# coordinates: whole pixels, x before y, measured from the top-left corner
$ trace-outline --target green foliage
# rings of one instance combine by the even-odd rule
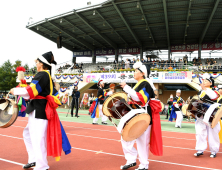
[[[8,59],[0,68],[0,90],[9,90],[14,87],[17,86],[16,79],[17,73],[15,71],[16,67],[20,64],[18,62],[13,65],[12,64]]]
[[[26,70],[29,70],[29,68],[28,64],[25,64],[24,67]]]

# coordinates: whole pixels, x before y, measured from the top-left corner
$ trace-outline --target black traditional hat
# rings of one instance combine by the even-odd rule
[[[43,64],[48,66],[48,67],[51,72],[51,76],[54,81],[55,79],[55,74],[54,76],[55,72],[55,65],[57,64],[55,60],[54,61],[54,56],[52,52],[51,51],[43,54],[41,55],[43,56],[38,57],[37,60],[38,60],[43,63]]]
[[[51,51],[43,54],[41,54],[43,55],[37,58],[37,59],[44,63],[45,64],[49,65],[50,66],[52,65],[50,64],[55,64],[56,65],[57,64],[55,60],[54,62],[54,57],[52,52]]]

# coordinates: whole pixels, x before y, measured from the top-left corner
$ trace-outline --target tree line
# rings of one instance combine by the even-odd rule
[[[21,60],[16,60],[14,63],[14,64],[9,61],[11,60],[6,60],[0,67],[0,91],[5,93],[12,88],[17,86],[19,84],[16,82],[17,72],[15,71],[18,66],[22,66],[26,69],[27,71],[26,73],[30,73],[32,72],[28,72],[29,70],[33,70],[34,69],[36,73],[36,67],[34,66],[31,68],[26,64],[23,66]]]

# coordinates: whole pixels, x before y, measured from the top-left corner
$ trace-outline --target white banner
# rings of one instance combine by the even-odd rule
[[[134,73],[84,73],[83,76],[83,81],[87,83],[97,83],[99,79],[102,79],[104,82],[109,83],[119,83],[123,81],[125,81],[127,83],[134,83],[138,82],[134,79]],[[154,83],[157,83],[162,82],[162,73],[160,72],[151,72],[150,77]]]

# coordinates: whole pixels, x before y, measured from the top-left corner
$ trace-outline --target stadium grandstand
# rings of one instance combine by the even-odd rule
[[[159,79],[164,78],[165,72],[174,71],[179,72],[186,71],[195,77],[191,71],[198,70],[198,74],[205,72],[216,74],[222,71],[221,63],[222,35],[222,12],[222,3],[218,0],[184,0],[180,1],[170,0],[153,0],[149,1],[145,0],[109,0],[97,5],[91,5],[81,9],[74,9],[65,13],[50,17],[27,26],[28,29],[48,39],[57,44],[58,48],[63,47],[73,52],[73,57],[71,61],[60,63],[57,67],[57,75],[60,82],[63,75],[72,75],[83,74],[83,77],[90,73],[98,73],[102,75],[105,73],[133,73],[132,66],[134,62],[140,61],[150,65],[151,70],[158,73]],[[179,84],[177,79],[172,81],[175,87],[171,91],[167,88],[170,82],[158,80],[155,78],[154,83],[161,93],[159,98],[166,102],[167,95],[179,87],[188,91],[185,98],[196,93],[194,85],[188,81]],[[66,86],[68,86],[77,80],[68,79]],[[79,91],[85,92],[84,88]],[[66,82],[65,78],[62,82]]]
[[[61,152],[59,145],[63,145],[65,154],[62,154],[61,161],[59,154],[49,158],[43,157],[47,168],[38,169],[69,170],[83,170],[87,169],[110,170],[122,169],[149,170],[166,170],[221,169],[222,148],[220,144],[222,140],[222,97],[222,0],[108,0],[94,6],[89,2],[84,8],[71,10],[52,17],[47,16],[41,21],[27,24],[27,29],[51,41],[59,48],[64,48],[72,52],[72,56],[55,56],[63,58],[64,62],[56,64],[56,74],[49,76],[44,72],[50,65],[53,71],[54,57],[50,52],[45,56],[49,58],[46,62],[43,54],[37,63],[41,76],[35,76],[36,70],[26,70],[24,79],[17,78],[16,82],[27,82],[24,87],[17,90],[11,89],[10,92],[15,95],[21,95],[18,100],[20,109],[24,109],[25,102],[30,102],[27,108],[32,110],[29,118],[21,117],[7,130],[0,129],[1,143],[2,147],[0,160],[2,169],[11,170],[36,166],[34,170],[40,167],[41,153],[46,147],[43,142],[39,150],[33,147],[38,141],[38,137],[45,141],[46,136],[42,137],[43,130],[41,126],[44,122],[44,135],[48,131],[47,139],[58,138],[51,133],[62,133],[61,141],[52,144]],[[4,98],[4,103],[0,105],[4,112],[1,120],[6,121],[5,108],[18,110],[18,106],[9,104]],[[28,164],[24,165],[27,157],[23,140],[24,137],[29,157]],[[38,116],[37,108],[46,115],[45,120]],[[146,78],[147,68],[150,68],[150,73]],[[134,64],[139,65],[136,69],[132,68]],[[52,150],[48,142],[48,152]],[[48,91],[45,98],[43,90]],[[52,88],[54,84],[58,92]],[[25,129],[22,137],[21,129]],[[108,98],[105,92],[110,92]],[[44,69],[44,62],[48,64]],[[32,134],[29,129],[34,129]],[[42,107],[47,104],[46,109]],[[16,92],[21,90],[21,94]],[[135,140],[137,146],[135,150]],[[58,3],[66,3],[62,1]]]

